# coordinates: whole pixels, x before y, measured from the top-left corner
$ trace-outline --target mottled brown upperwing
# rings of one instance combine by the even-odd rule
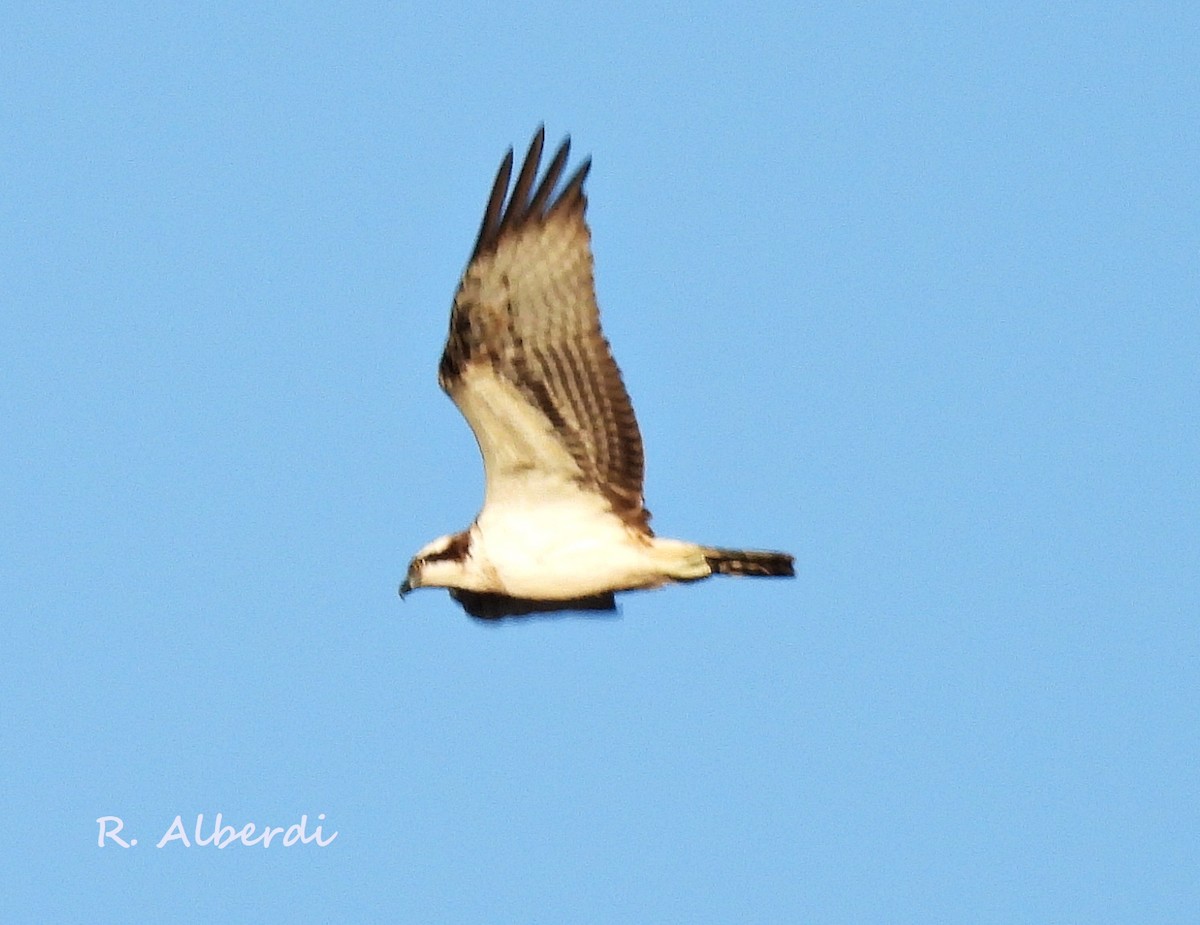
[[[554,195],[569,155],[569,137],[561,145],[534,189],[544,144],[544,129],[538,129],[506,205],[514,155],[510,148],[498,171],[470,260],[455,298],[448,339],[439,367],[439,384],[454,400],[459,389],[470,387],[463,372],[481,363],[513,385],[526,400],[544,414],[582,472],[585,485],[603,495],[617,515],[637,529],[650,533],[643,497],[644,458],[640,432],[622,377],[601,330],[594,289],[592,258],[583,184],[591,165],[587,159]]]
[[[483,620],[497,620],[511,617],[563,615],[573,612],[611,614],[617,611],[615,595],[611,592],[578,599],[554,601],[522,599],[500,594],[475,592],[453,588],[448,590],[452,598],[459,603],[470,616]]]

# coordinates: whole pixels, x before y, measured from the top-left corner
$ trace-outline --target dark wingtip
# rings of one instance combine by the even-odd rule
[[[589,155],[582,163],[564,187],[550,211],[555,211],[561,208],[569,208],[583,201],[583,185],[590,171],[592,163]]]
[[[479,253],[497,239],[502,225],[504,203],[514,162],[514,150],[510,146],[495,177],[472,256]]]
[[[540,126],[533,138],[528,149],[515,185],[508,199],[508,204],[498,230],[498,236],[503,234],[506,229],[520,224],[527,216],[530,210],[529,199],[541,160],[545,139],[544,127]]]
[[[509,189],[514,163],[514,150],[510,147],[496,176],[471,259],[494,248],[507,231],[520,227],[529,221],[539,220],[563,207],[583,201],[582,186],[591,165],[590,157],[583,162],[556,197],[554,193],[569,156],[571,138],[567,135],[556,151],[541,180],[534,189],[545,141],[544,123],[538,125],[510,196]]]

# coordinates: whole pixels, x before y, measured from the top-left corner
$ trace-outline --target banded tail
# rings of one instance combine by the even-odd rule
[[[764,551],[736,550],[716,548],[704,548],[704,556],[711,569],[713,574],[762,577],[794,577],[794,556],[782,552]]]

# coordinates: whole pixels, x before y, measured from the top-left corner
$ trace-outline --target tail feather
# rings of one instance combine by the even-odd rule
[[[704,556],[714,574],[763,577],[794,577],[794,556],[781,552],[721,549],[723,548],[704,548]]]

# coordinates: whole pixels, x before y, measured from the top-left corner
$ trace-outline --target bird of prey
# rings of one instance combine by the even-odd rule
[[[570,138],[563,141],[538,181],[545,129],[538,129],[509,196],[514,153],[510,147],[494,181],[475,246],[455,296],[437,381],[468,421],[482,454],[486,480],[484,506],[468,530],[434,539],[416,554],[400,587],[401,596],[418,587],[443,587],[473,618],[490,619],[563,611],[615,611],[614,593],[724,575],[793,577],[793,556],[780,552],[725,549],[654,536],[643,500],[643,449],[639,429],[623,381],[599,322],[583,186],[591,165],[589,158],[558,188],[569,154]]]

